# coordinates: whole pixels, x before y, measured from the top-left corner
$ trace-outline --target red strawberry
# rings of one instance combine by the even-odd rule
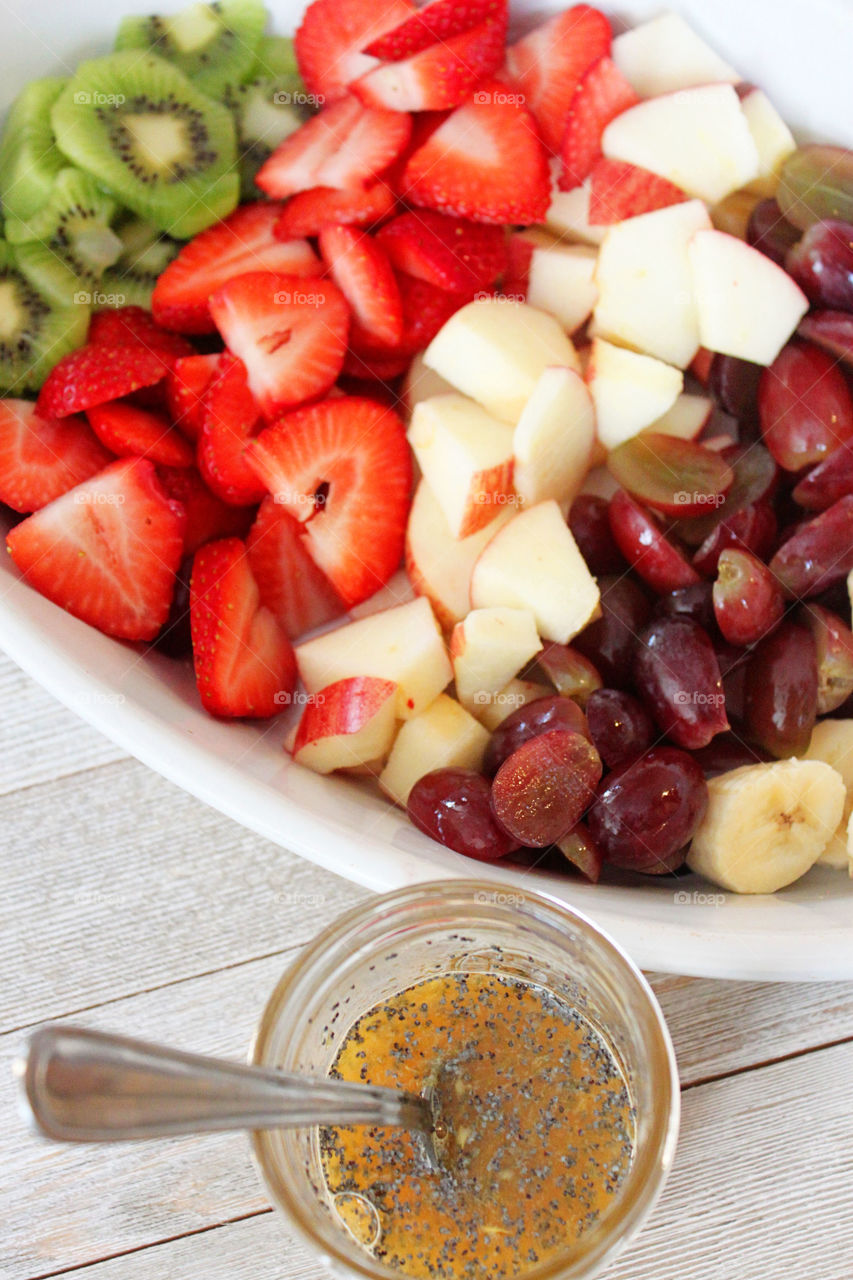
[[[411,203],[485,223],[534,223],[542,220],[550,203],[551,187],[547,157],[532,117],[500,83],[493,82],[474,92],[474,97],[453,112],[409,159],[403,178],[405,196]]]
[[[558,184],[562,190],[570,190],[584,182],[602,156],[601,139],[606,126],[617,116],[640,101],[637,94],[610,58],[604,57],[591,66],[578,85],[571,102],[561,149],[562,170]]]
[[[294,236],[313,236],[318,234],[324,226],[335,224],[368,227],[380,221],[394,211],[397,202],[394,192],[382,181],[362,191],[341,191],[330,188],[318,188],[295,195],[286,205],[275,226],[275,235],[286,240]]]
[[[330,388],[341,370],[347,345],[349,311],[342,293],[331,281],[315,279],[307,282],[297,277],[256,272],[231,280],[210,298],[210,311],[229,350],[240,358],[246,366],[249,386],[264,415],[270,418],[287,409],[324,394]]]
[[[430,0],[426,4],[390,32],[374,40],[364,51],[375,58],[394,61],[407,58],[432,45],[445,42],[491,18],[498,17],[507,20],[507,0]]]
[[[368,390],[364,384],[380,383],[387,384],[407,371],[411,358],[408,354],[378,354],[360,353],[350,348],[346,356],[342,374],[349,382],[352,395],[378,395],[378,391],[372,387]]]
[[[291,702],[297,679],[296,663],[291,643],[270,610],[263,605],[250,565],[245,544],[239,538],[228,538],[202,546],[195,555],[190,586],[191,630],[196,681],[203,706],[213,715],[228,717],[268,718],[282,712]]]
[[[451,315],[471,300],[470,296],[439,289],[425,281],[398,272],[397,278],[403,309],[403,333],[400,341],[394,348],[365,343],[353,347],[353,354],[365,357],[368,365],[375,360],[381,360],[384,368],[388,361],[408,360],[416,353],[426,348]],[[356,367],[351,359],[349,373],[356,373]]]
[[[245,453],[247,442],[261,430],[261,414],[249,388],[245,366],[237,357],[225,352],[219,359],[219,366],[205,398],[203,430],[198,443],[198,463],[202,476],[214,495],[230,505],[243,506],[259,502],[266,491],[246,462]]]
[[[284,140],[265,163],[256,177],[256,184],[269,195],[281,199],[318,186],[342,190],[363,189],[403,151],[411,136],[411,118],[398,110],[385,110],[364,104],[349,94],[312,117]]]
[[[28,513],[36,511],[101,470],[113,460],[112,455],[103,447],[82,418],[70,417],[59,421],[42,418],[37,412],[34,403],[21,399],[0,399],[0,501],[17,512]]]
[[[507,242],[507,266],[503,281],[502,291],[504,295],[523,300],[527,298],[532,257],[536,246],[534,240],[524,232],[517,232],[510,235]]]
[[[40,416],[47,418],[61,418],[128,395],[143,388],[158,384],[166,376],[167,366],[163,356],[144,347],[131,345],[119,347],[93,346],[89,345],[72,351],[57,363],[43,384],[36,403]]]
[[[410,496],[411,458],[403,424],[394,412],[370,399],[345,397],[326,400],[288,415],[264,431],[247,449],[251,464],[276,499],[303,525],[307,550],[349,608],[368,598],[389,580],[401,561]]]
[[[387,253],[393,266],[399,270],[428,282],[441,289],[469,294],[492,286],[507,268],[506,238],[503,229],[424,210],[417,213],[406,212],[383,226],[377,234],[376,241]]]
[[[11,530],[6,543],[16,565],[33,587],[68,612],[108,634],[128,640],[143,641],[153,640],[168,616],[176,572],[182,556],[185,517],[182,508],[166,496],[149,459],[121,459],[35,513]]]
[[[523,93],[528,108],[536,119],[547,147],[554,153],[559,152],[573,95],[582,76],[594,62],[609,53],[611,46],[611,30],[608,20],[596,9],[581,3],[557,15],[536,28],[507,50],[506,66],[508,79]]]
[[[141,345],[166,357],[170,363],[179,358],[195,356],[195,350],[189,342],[180,335],[169,331],[157,324],[150,312],[139,306],[129,306],[115,310],[97,312],[92,317],[88,337],[89,345],[114,346]]]
[[[196,468],[158,467],[158,476],[167,495],[182,505],[186,518],[184,533],[184,556],[192,555],[198,547],[213,540],[233,536],[245,537],[251,526],[255,511],[253,506],[239,507],[225,503],[210,491]]]
[[[360,51],[385,33],[399,27],[414,11],[414,6],[406,0],[383,0],[379,6],[375,0],[315,0],[308,6],[295,38],[295,50],[300,71],[307,88],[321,103],[332,103],[344,94],[349,83],[365,73],[371,67],[371,60]]]
[[[329,268],[332,277],[348,303],[353,315],[354,328],[358,327],[365,340],[393,346],[401,340],[403,328],[402,304],[398,286],[387,256],[378,243],[365,234],[346,226],[330,226],[321,231],[319,239],[320,253]]]
[[[507,15],[503,13],[462,33],[420,51],[402,61],[381,64],[353,83],[352,90],[362,101],[372,107],[383,107],[396,112],[441,110],[459,105],[477,84],[495,73],[503,62]]]
[[[686,201],[688,197],[684,191],[669,181],[647,170],[622,161],[601,158],[592,171],[589,213],[590,225],[610,225],[646,213]]]
[[[274,613],[287,635],[293,639],[330,621],[345,612],[345,606],[326,577],[315,564],[308,552],[302,526],[290,512],[268,495],[261,504],[247,540],[249,560],[263,603]]]
[[[195,355],[176,361],[165,381],[166,403],[173,422],[190,440],[197,440],[201,433],[204,417],[204,397],[217,370],[219,359],[218,355]]]
[[[268,271],[307,276],[321,273],[322,267],[306,240],[290,238],[273,233],[283,206],[274,204],[254,203],[242,206],[226,219],[198,235],[185,246],[159,277],[152,296],[152,308],[155,318],[161,325],[187,333],[208,333],[216,330],[208,308],[209,295],[231,278],[249,272]]]
[[[176,467],[191,467],[195,460],[193,449],[189,441],[162,416],[126,402],[115,402],[95,407],[87,411],[89,423],[99,440],[118,457],[146,456],[153,462]]]

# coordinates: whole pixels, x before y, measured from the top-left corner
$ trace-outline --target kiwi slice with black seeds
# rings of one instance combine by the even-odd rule
[[[5,215],[27,219],[47,202],[57,175],[68,162],[56,146],[51,120],[51,109],[67,83],[67,79],[58,77],[32,81],[15,99],[7,116],[0,144],[0,200]]]
[[[199,91],[178,68],[154,54],[128,51],[82,63],[52,109],[52,121],[58,144],[72,162],[90,174],[128,209],[176,238],[189,238],[234,210],[239,196],[235,127],[230,110]]]
[[[219,0],[211,4],[197,3],[172,16],[129,16],[121,22],[115,46],[116,50],[147,49],[173,63],[203,92],[218,97],[227,85],[238,85],[250,74],[255,63],[261,38],[267,19],[266,9],[260,0]]]
[[[258,80],[230,91],[225,97],[234,112],[241,181],[241,194],[244,199],[257,199],[261,193],[255,185],[255,177],[262,166],[281,142],[298,129],[310,113],[302,106],[296,104],[305,96],[300,87],[302,83],[298,77],[290,76]]]
[[[114,228],[122,243],[122,252],[116,264],[104,273],[98,289],[93,296],[94,309],[104,309],[134,305],[150,307],[152,292],[158,278],[182,247],[179,242],[161,233],[149,223],[130,217]]]
[[[28,271],[18,260],[18,250],[4,241],[0,241],[0,393],[17,397],[27,391],[38,391],[46,376],[61,357],[85,342],[90,318],[90,306],[80,303],[59,307],[52,301],[49,292],[35,282]],[[65,269],[57,264],[56,271],[61,273]]]

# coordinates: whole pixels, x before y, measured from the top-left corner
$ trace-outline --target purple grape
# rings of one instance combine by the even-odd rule
[[[656,736],[655,726],[644,706],[634,697],[625,691],[614,689],[602,689],[593,694],[587,705],[587,718],[592,741],[608,768],[617,768],[644,754],[652,745]]]

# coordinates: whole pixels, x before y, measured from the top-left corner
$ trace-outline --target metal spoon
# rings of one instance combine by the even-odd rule
[[[44,1135],[57,1141],[102,1142],[245,1129],[296,1127],[316,1124],[401,1126],[430,1134],[434,1125],[429,1100],[406,1092],[331,1079],[312,1079],[276,1070],[244,1065],[74,1026],[58,1025],[38,1029],[29,1039],[26,1055],[15,1064],[34,1126]]]

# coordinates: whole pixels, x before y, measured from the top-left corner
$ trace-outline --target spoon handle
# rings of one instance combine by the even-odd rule
[[[358,1125],[362,1124],[399,1125],[420,1129],[430,1126],[428,1107],[421,1098],[400,1091],[331,1079],[315,1080],[274,1070],[234,1063],[75,1026],[57,1025],[40,1028],[30,1037],[26,1054],[16,1065],[34,1126],[45,1136],[60,1141],[97,1142],[160,1137],[239,1129],[294,1127],[318,1124]]]

